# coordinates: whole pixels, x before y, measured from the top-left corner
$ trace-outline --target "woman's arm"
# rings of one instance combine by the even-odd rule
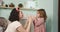
[[[16,32],[27,32],[26,29],[25,30],[23,26],[19,26],[16,30],[18,31]]]
[[[27,21],[29,20],[27,20],[24,26],[25,30],[27,27],[29,22]]]
[[[25,29],[23,26],[19,26],[17,29],[18,32],[29,32],[30,30],[30,23],[28,23],[28,25]]]
[[[29,17],[27,22],[25,23],[29,23],[25,25],[27,25],[25,30],[25,28],[23,28],[23,26],[18,27],[17,30],[17,31],[22,32],[29,32],[30,30],[30,26],[32,22],[32,18],[30,17]]]

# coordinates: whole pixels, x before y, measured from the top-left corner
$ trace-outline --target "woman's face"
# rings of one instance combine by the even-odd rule
[[[23,14],[22,11],[20,11],[19,16],[20,19],[23,18]]]

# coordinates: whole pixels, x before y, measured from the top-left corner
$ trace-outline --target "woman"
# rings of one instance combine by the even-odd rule
[[[19,11],[20,8],[22,8],[22,4],[20,4],[19,3],[18,8],[14,8],[11,13],[9,19],[12,23],[8,25],[8,26],[5,32],[29,32],[31,23],[32,21],[32,17],[29,17],[24,27],[22,25],[19,21],[22,17],[23,19],[23,15],[22,11]]]
[[[12,22],[17,20],[18,21],[19,21],[19,17],[21,17],[24,15],[21,16],[20,13],[20,12],[23,13],[20,11],[19,11],[21,7],[22,9],[23,5],[21,4],[19,4],[17,8],[14,8],[11,12],[9,17],[9,21],[11,21]],[[20,16],[19,16],[19,15],[20,15]]]

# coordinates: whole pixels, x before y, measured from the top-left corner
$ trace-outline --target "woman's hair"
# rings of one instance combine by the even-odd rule
[[[10,21],[12,22],[17,20],[18,22],[19,20],[19,11],[18,11],[14,8],[11,12],[9,18]],[[18,7],[23,8],[22,7],[24,6],[21,4],[22,3],[18,4]],[[20,8],[18,8],[18,9],[19,9]]]
[[[45,9],[38,9],[40,10],[36,10],[40,13],[40,17],[44,18],[45,21],[47,18],[46,12]]]
[[[16,20],[19,21],[19,11],[16,11],[16,9],[13,9],[10,14],[9,19],[11,22],[16,21]]]
[[[3,27],[3,31],[5,31],[8,25],[8,24],[7,20],[3,17],[0,17],[0,26]]]

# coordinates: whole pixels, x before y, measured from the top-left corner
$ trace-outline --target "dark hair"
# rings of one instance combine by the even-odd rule
[[[36,10],[40,13],[40,17],[43,17],[45,21],[47,18],[47,17],[45,9],[38,9],[40,10]]]
[[[23,6],[24,5],[20,3],[19,5],[18,3],[18,7],[22,8]]]
[[[3,32],[5,31],[8,25],[8,24],[7,20],[3,17],[0,17],[0,26],[3,27]]]
[[[19,20],[19,11],[15,10],[17,9],[15,7],[11,12],[9,18],[10,22],[11,20],[12,22],[17,20],[18,22]]]

